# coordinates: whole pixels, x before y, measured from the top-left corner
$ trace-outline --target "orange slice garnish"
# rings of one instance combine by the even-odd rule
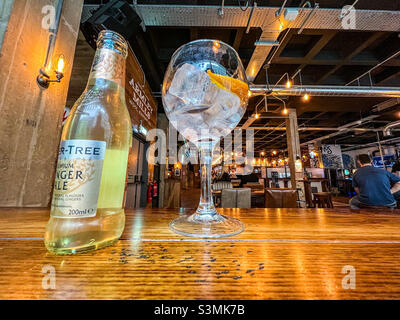
[[[241,100],[242,101],[247,101],[248,99],[249,92],[249,88],[248,84],[240,80],[232,78],[228,76],[219,75],[211,72],[210,70],[207,70],[208,75],[210,76],[211,82],[215,83],[219,88],[229,91],[237,95]]]

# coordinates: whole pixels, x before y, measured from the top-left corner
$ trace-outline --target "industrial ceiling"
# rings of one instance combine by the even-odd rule
[[[238,52],[246,68],[248,80],[256,85],[265,85],[268,77],[269,83],[274,84],[285,74],[293,78],[294,85],[343,86],[369,86],[400,87],[400,0],[352,0],[342,1],[326,0],[312,1],[290,0],[250,1],[178,1],[144,0],[131,2],[146,26],[144,31],[140,32],[132,45],[145,71],[149,82],[157,97],[165,70],[174,51],[180,46],[190,41],[203,38],[217,39],[232,45]],[[346,148],[361,147],[378,139],[375,130],[331,131],[325,129],[338,128],[354,122],[358,127],[376,129],[400,118],[400,99],[383,97],[352,97],[334,96],[324,97],[312,96],[307,103],[300,97],[288,96],[283,99],[288,107],[297,109],[300,130],[300,139],[303,144],[316,139],[324,143],[340,143]],[[247,111],[239,126],[252,118],[256,110],[260,117],[251,123],[251,127],[264,129],[255,131],[256,151],[286,150],[286,132],[272,128],[285,126],[285,116],[281,113],[283,102],[272,97],[267,98],[267,111],[264,96],[254,96],[251,100]],[[100,5],[109,1],[85,0],[82,22]],[[80,59],[86,63],[83,46],[78,47]],[[354,21],[348,20],[350,12],[353,7],[355,11]],[[320,128],[324,130],[309,130],[305,127]],[[160,100],[159,112],[163,112]]]

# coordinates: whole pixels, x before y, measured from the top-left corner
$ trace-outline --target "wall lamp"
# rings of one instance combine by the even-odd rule
[[[65,59],[64,55],[60,54],[57,60],[57,69],[55,70],[54,71],[56,79],[51,79],[51,78],[46,71],[45,68],[41,68],[37,77],[37,82],[40,87],[44,89],[46,89],[49,87],[50,83],[54,82],[59,83],[64,76],[63,72],[65,65]]]
[[[52,58],[59,26],[64,0],[58,0],[54,18],[54,22],[50,25],[49,30],[49,40],[47,49],[46,56],[43,67],[39,70],[39,74],[36,79],[38,84],[41,89],[47,89],[50,85],[50,83],[55,82],[59,83],[64,76],[63,71],[65,67],[65,58],[63,55],[59,55],[56,60],[54,72],[56,77],[52,79],[50,73],[52,62],[51,60]]]

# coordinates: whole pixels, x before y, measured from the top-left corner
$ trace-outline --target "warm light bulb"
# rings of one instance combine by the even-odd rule
[[[60,55],[58,61],[57,67],[57,71],[60,73],[64,73],[63,72],[65,65],[65,60],[63,55]]]
[[[259,114],[257,112],[255,115],[256,120],[257,119],[259,118]]]
[[[265,152],[261,152],[261,155],[264,156],[265,154]]]
[[[291,88],[292,87],[292,83],[289,79],[286,83],[286,88]]]
[[[284,108],[282,112],[285,116],[286,114],[287,116],[288,112],[287,108]]]
[[[277,153],[277,151],[273,151],[273,155],[276,155]]]
[[[218,41],[214,41],[213,44],[213,48],[212,48],[214,53],[218,53],[218,51],[220,47],[220,43]]]
[[[309,101],[310,97],[308,94],[304,94],[303,98],[304,100],[305,101]]]
[[[248,93],[248,97],[251,97],[252,95],[252,93],[249,89]]]

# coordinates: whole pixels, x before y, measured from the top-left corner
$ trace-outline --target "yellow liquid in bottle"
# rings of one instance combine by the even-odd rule
[[[83,140],[106,141],[107,145],[104,156],[100,184],[93,186],[99,188],[96,215],[92,217],[67,216],[56,207],[52,207],[51,216],[46,228],[45,239],[46,248],[51,252],[58,254],[71,254],[89,251],[102,248],[111,245],[117,241],[123,232],[125,224],[125,215],[123,207],[126,179],[128,156],[132,142],[130,117],[124,101],[122,97],[123,91],[113,88],[110,92],[100,95],[94,103],[88,103],[78,101],[65,125],[62,136],[62,140]],[[53,205],[58,203],[53,199]]]
[[[89,251],[102,248],[111,245],[117,241],[123,232],[125,224],[125,216],[123,207],[127,164],[129,149],[121,150],[107,149],[105,153],[96,216],[80,218],[58,217],[52,216],[48,224],[45,237],[45,243],[48,250],[57,254],[71,254]]]
[[[103,165],[103,171],[100,186],[100,190],[98,202],[98,209],[109,209],[122,207],[124,199],[125,183],[126,179],[127,165],[129,150],[122,150],[106,149],[105,158]],[[126,159],[126,161],[121,161],[121,159]]]

